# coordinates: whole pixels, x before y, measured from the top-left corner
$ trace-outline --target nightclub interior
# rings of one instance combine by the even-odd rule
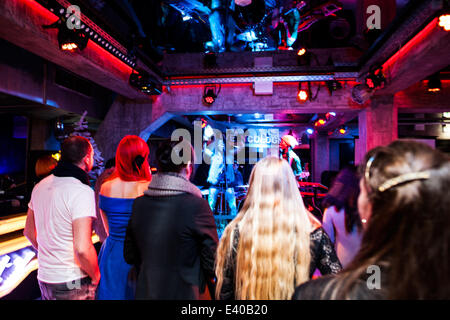
[[[394,0],[178,0],[145,1],[133,0],[9,0],[0,2],[0,260],[0,300],[39,300],[37,251],[23,234],[32,191],[48,166],[51,171],[61,158],[61,142],[73,134],[88,137],[94,149],[94,165],[89,175],[92,189],[99,176],[114,159],[119,142],[127,135],[139,135],[149,146],[148,162],[153,176],[159,171],[155,150],[181,130],[190,136],[196,155],[200,156],[191,179],[211,206],[219,239],[227,225],[243,207],[254,164],[274,150],[284,156],[283,142],[290,160],[298,166],[294,173],[306,208],[319,221],[323,220],[324,208],[322,202],[340,170],[359,165],[369,150],[396,140],[414,140],[450,155],[450,7],[448,1]],[[211,160],[213,154],[218,152],[217,134],[225,136],[227,152],[230,147],[242,151],[243,159],[218,164]],[[91,238],[98,253],[103,242],[95,232]],[[236,176],[232,183],[227,179],[228,169]]]

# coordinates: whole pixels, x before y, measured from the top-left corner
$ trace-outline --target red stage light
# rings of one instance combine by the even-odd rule
[[[450,31],[450,14],[444,14],[446,15],[441,15],[439,18],[439,26],[443,28],[444,28],[445,31]]]
[[[217,98],[221,88],[220,84],[218,91],[216,85],[212,84],[214,85],[207,85],[204,87],[204,91],[202,99],[205,104],[210,105],[214,103],[216,98]]]
[[[298,95],[299,100],[302,101],[306,101],[308,98],[308,94],[306,90],[299,90]]]
[[[214,103],[214,98],[210,96],[205,97],[204,99],[206,103],[210,104]]]

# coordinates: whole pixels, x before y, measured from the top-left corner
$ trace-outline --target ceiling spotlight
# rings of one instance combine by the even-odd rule
[[[441,15],[439,18],[439,26],[443,28],[444,28],[445,31],[450,31],[450,14],[444,14],[446,15]]]
[[[141,70],[142,71],[131,73],[129,80],[130,85],[135,88],[139,90],[143,93],[151,95],[158,95],[162,93],[162,84],[156,79],[151,76],[145,71]]]
[[[304,102],[307,101],[310,96],[309,91],[309,84],[307,89],[303,88],[302,82],[299,82],[299,87],[297,95],[298,99],[300,102]]]
[[[214,93],[212,89],[207,89],[207,90],[203,97],[203,101],[208,104],[213,104],[217,96]]]
[[[347,131],[345,127],[341,127],[338,131],[340,134],[344,135]]]
[[[298,56],[302,56],[306,53],[306,49],[304,48],[302,48],[298,50],[297,54]]]
[[[366,84],[358,84],[352,88],[351,96],[353,101],[359,104],[363,104],[368,100],[369,100],[373,93],[373,90],[369,88]]]
[[[310,65],[310,58],[311,54],[304,48],[300,48],[297,52],[297,65],[299,66]]]
[[[314,130],[310,128],[309,128],[305,131],[310,135],[314,133]]]
[[[377,89],[383,87],[386,82],[386,79],[382,71],[382,68],[380,68],[369,72],[365,80],[365,83],[370,90]]]
[[[306,101],[308,99],[308,95],[306,90],[299,90],[298,95],[298,99],[299,97],[300,101]]]
[[[70,30],[61,26],[58,33],[58,41],[60,48],[64,51],[68,51],[72,52],[77,49],[83,50],[86,46],[88,41],[88,37],[83,33],[77,32],[76,29]]]
[[[62,43],[61,49],[64,51],[68,51],[72,52],[79,47],[77,45],[76,43],[64,43],[63,45]]]
[[[428,92],[439,92],[441,89],[441,83],[440,76],[439,72],[435,74],[434,74],[428,78],[428,85],[427,83],[428,88]]]
[[[58,33],[57,37],[59,48],[64,51],[74,52],[77,49],[82,50],[86,47],[89,39],[87,35],[76,28],[72,29],[67,28],[65,23],[62,23],[63,20],[60,19],[55,22],[49,25],[43,25],[42,27],[45,29],[58,29]]]
[[[330,95],[332,95],[333,92],[338,90],[341,89],[342,89],[342,85],[339,81],[333,80],[329,80],[331,81],[326,81],[326,84]]]
[[[219,91],[216,92],[217,87],[215,86],[217,85],[207,85],[204,87],[204,91],[202,99],[205,104],[208,105],[212,105],[217,97],[220,91],[220,85],[219,87]]]
[[[336,113],[334,112],[329,112],[326,114],[326,118],[329,119],[331,117],[335,117],[336,115]]]

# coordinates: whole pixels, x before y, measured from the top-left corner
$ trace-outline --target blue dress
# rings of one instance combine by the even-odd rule
[[[131,265],[127,264],[124,259],[123,253],[126,230],[132,211],[132,205],[135,199],[110,198],[99,194],[99,208],[103,210],[107,217],[109,228],[109,236],[104,242],[99,253],[99,266],[101,277],[97,291],[97,299],[102,300],[131,300],[135,298],[130,285],[127,282]]]

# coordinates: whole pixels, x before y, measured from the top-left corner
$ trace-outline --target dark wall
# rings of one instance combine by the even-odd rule
[[[104,118],[113,100],[114,94],[108,88],[104,88],[90,81],[80,77],[64,69],[2,39],[0,39],[0,66],[2,70],[0,77],[0,92],[52,107],[60,113],[63,111],[78,114],[82,114],[86,109],[89,117],[100,119]]]
[[[26,133],[26,124],[27,118],[10,115],[1,115],[0,120],[0,174],[13,174],[20,173],[25,171],[27,138]]]

